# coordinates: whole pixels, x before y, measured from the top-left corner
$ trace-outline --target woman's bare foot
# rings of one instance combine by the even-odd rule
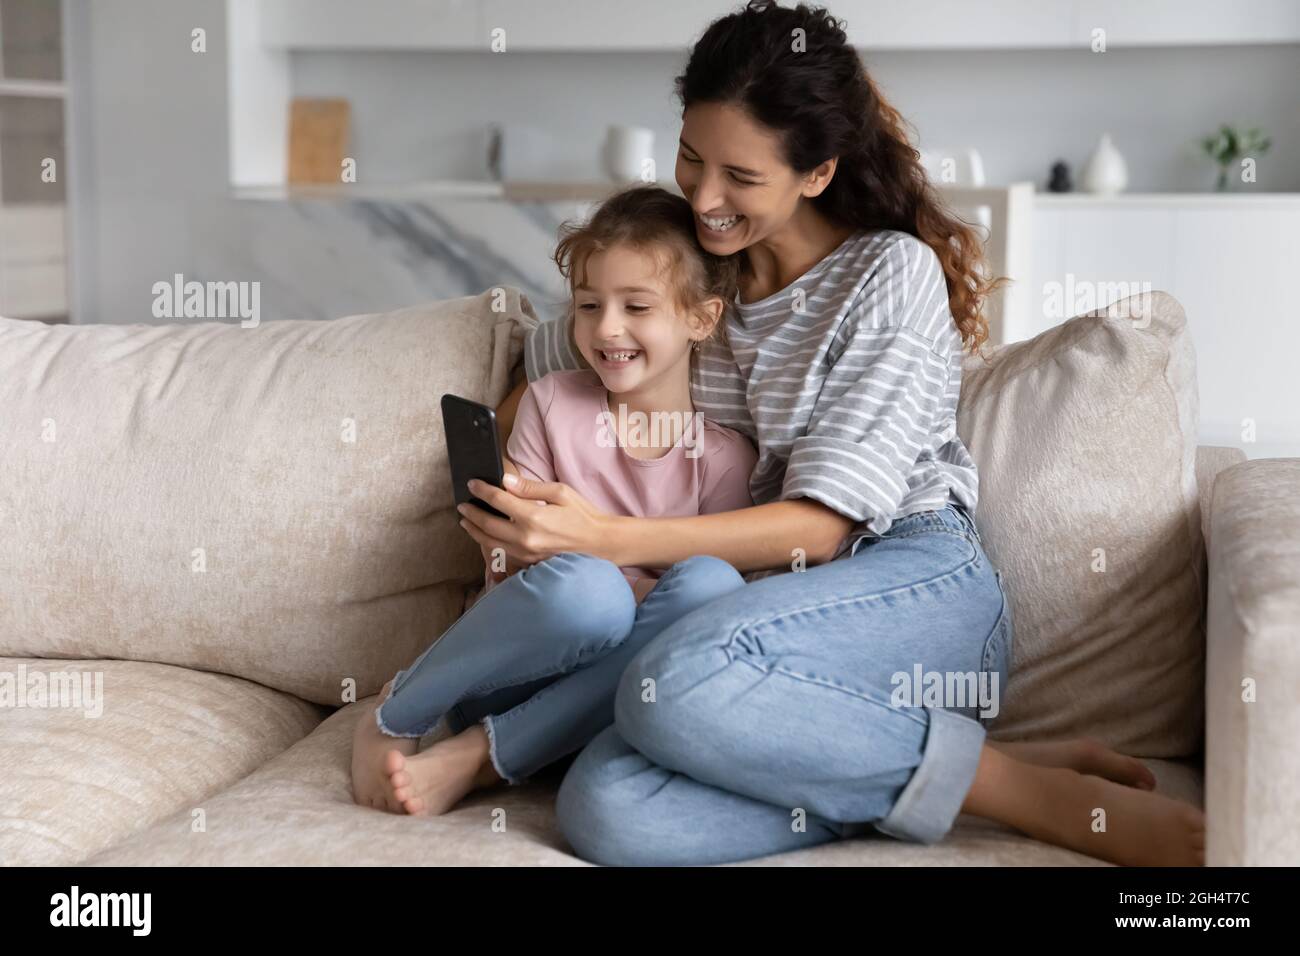
[[[1067,768],[1046,767],[1020,761],[998,749],[985,746],[974,781],[962,811],[1004,822],[1031,837],[1122,865],[1159,866],[1204,866],[1205,816],[1196,808],[1183,802]]]
[[[390,692],[392,681],[388,682],[374,701],[361,710],[354,732],[351,770],[354,799],[357,804],[398,813],[403,812],[401,803],[394,798],[384,767],[387,755],[392,752],[401,756],[415,753],[419,742],[417,738],[405,738],[389,736],[378,729],[375,718],[375,710]]]
[[[999,742],[987,741],[988,745],[1021,761],[1046,767],[1071,769],[1083,774],[1093,775],[1121,784],[1146,790],[1156,790],[1156,777],[1141,761],[1113,750],[1094,738],[1083,737],[1064,741],[1050,742]]]
[[[440,741],[425,751],[410,756],[391,752],[385,758],[384,769],[393,797],[406,813],[414,815],[440,815],[451,809],[472,790],[490,786],[502,780],[490,761],[488,736],[484,727],[476,723],[455,736]]]

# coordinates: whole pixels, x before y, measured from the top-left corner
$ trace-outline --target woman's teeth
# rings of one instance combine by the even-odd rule
[[[641,354],[639,350],[623,351],[614,352],[601,350],[600,354],[605,361],[615,363],[621,363],[630,361]]]
[[[701,219],[708,228],[717,232],[725,232],[734,226],[744,216],[736,215],[722,218],[718,218],[701,215]]]

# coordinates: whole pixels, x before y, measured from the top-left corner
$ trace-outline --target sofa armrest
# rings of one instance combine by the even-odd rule
[[[1300,865],[1300,750],[1295,746],[1300,737],[1300,459],[1254,459],[1219,473],[1213,490],[1209,525],[1206,690],[1206,800],[1208,865]]]

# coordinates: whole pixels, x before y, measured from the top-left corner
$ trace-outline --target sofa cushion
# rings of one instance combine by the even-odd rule
[[[206,798],[242,777],[307,734],[326,713],[321,707],[245,680],[157,664],[117,661],[77,661],[0,658],[0,712],[3,716],[0,759],[0,865],[70,865],[175,812],[191,820]]]
[[[1174,758],[1198,752],[1203,738],[1204,556],[1195,471],[1197,407],[1194,355],[1182,308],[1170,295],[1158,292],[1128,300],[1068,321],[1030,340],[995,349],[987,362],[976,356],[966,362],[957,426],[979,468],[980,484],[976,519],[993,563],[1002,570],[1011,601],[1014,637],[1012,673],[992,735],[996,739],[1053,739],[1088,733],[1129,754]]]
[[[554,823],[554,803],[560,775],[551,768],[521,786],[501,787],[474,794],[442,817],[406,817],[357,806],[352,802],[349,774],[352,730],[361,708],[355,704],[337,711],[310,735],[228,790],[205,801],[207,831],[196,835],[186,813],[180,813],[126,839],[86,862],[106,866],[171,865],[227,866],[232,865],[579,865]],[[1104,865],[1099,861],[1061,848],[1039,843],[991,821],[962,815],[945,841],[930,847],[874,835],[746,862],[753,865]],[[1201,805],[1200,770],[1184,763],[1152,761],[1161,793]]]
[[[1247,460],[1247,456],[1241,449],[1221,446],[1200,445],[1196,451],[1196,476],[1201,516],[1201,526],[1207,558],[1211,551],[1211,523],[1213,492],[1219,474],[1232,466]],[[1208,582],[1207,584],[1207,605],[1208,601]]]
[[[313,701],[334,704],[371,695],[460,614],[466,586],[482,578],[479,550],[457,525],[441,423],[440,398],[447,391],[492,404],[505,397],[526,329],[537,319],[516,289],[503,288],[456,300],[332,321],[270,321],[248,328],[226,323],[64,326],[0,319],[0,528],[0,655],[149,660],[241,676]]]

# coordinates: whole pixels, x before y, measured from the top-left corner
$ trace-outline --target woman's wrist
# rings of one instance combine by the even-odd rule
[[[630,547],[633,543],[636,519],[621,515],[607,514],[602,524],[597,550],[592,551],[619,567],[631,566],[635,564]]]

